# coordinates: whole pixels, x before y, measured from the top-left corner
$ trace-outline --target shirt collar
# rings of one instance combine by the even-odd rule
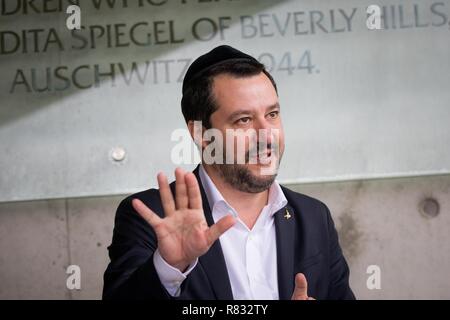
[[[230,205],[226,201],[211,179],[202,165],[200,164],[199,172],[199,176],[205,192],[209,205],[213,214],[217,210],[224,210],[231,211],[234,216],[238,217],[236,210]],[[274,181],[269,189],[268,203],[270,216],[272,216],[278,211],[287,205],[287,200],[280,186],[277,181]]]

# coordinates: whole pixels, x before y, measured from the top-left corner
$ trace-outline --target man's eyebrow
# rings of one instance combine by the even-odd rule
[[[239,116],[245,114],[251,114],[252,112],[252,110],[246,110],[243,109],[235,111],[228,116],[228,119],[231,120],[238,117]],[[274,103],[276,104],[271,105],[266,108],[266,112],[267,111],[275,109],[280,109],[280,104],[278,103]]]
[[[278,102],[276,103],[275,104],[268,107],[267,108],[266,110],[268,111],[269,110],[276,109],[280,109],[280,105]]]
[[[231,120],[238,117],[239,116],[245,114],[249,114],[252,112],[249,110],[238,110],[232,113],[228,116],[228,119]]]

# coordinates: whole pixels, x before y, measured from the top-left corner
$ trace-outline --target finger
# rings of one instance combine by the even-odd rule
[[[179,209],[184,209],[188,207],[188,200],[187,189],[186,185],[185,178],[186,173],[181,168],[177,168],[175,171],[176,181],[176,196],[175,194],[176,207],[179,211]]]
[[[308,300],[317,300],[312,297],[308,297]]]
[[[133,199],[132,201],[132,205],[133,207],[144,220],[146,221],[155,229],[157,226],[162,220],[162,219],[143,203],[141,200],[137,199]]]
[[[189,208],[194,209],[202,209],[202,202],[200,190],[197,179],[194,174],[190,173],[186,173],[185,178],[187,189],[189,201]]]
[[[216,223],[209,228],[206,235],[207,237],[208,246],[210,246],[224,233],[228,230],[234,225],[236,221],[234,217],[230,214],[228,214],[228,215],[222,218]]]
[[[160,196],[165,215],[170,216],[175,210],[175,205],[172,193],[169,186],[166,176],[162,173],[159,173],[157,177],[158,181]]]
[[[298,273],[295,277],[295,288],[292,296],[292,300],[306,300],[308,299],[307,288],[307,282],[306,278],[303,273]]]

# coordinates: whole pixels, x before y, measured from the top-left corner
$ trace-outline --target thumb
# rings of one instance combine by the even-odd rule
[[[306,277],[301,273],[297,273],[295,277],[295,288],[292,296],[292,300],[308,300],[307,287],[307,282]]]
[[[236,221],[234,217],[233,216],[229,214],[222,218],[208,229],[206,234],[208,243],[208,246],[211,246],[222,234],[228,230],[234,225]]]

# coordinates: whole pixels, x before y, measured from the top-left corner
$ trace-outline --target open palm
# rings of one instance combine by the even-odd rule
[[[162,258],[169,264],[183,272],[197,258],[206,253],[214,242],[225,232],[234,225],[235,221],[231,215],[227,215],[221,219],[215,224],[209,227],[206,222],[202,206],[202,199],[198,183],[195,175],[178,168],[175,170],[176,182],[176,193],[175,202],[171,192],[167,179],[162,173],[158,174],[158,181],[161,200],[164,211],[165,217],[161,218],[156,214],[141,201],[137,199],[133,199],[132,203],[134,208],[152,227],[156,234],[158,242],[158,248]]]

